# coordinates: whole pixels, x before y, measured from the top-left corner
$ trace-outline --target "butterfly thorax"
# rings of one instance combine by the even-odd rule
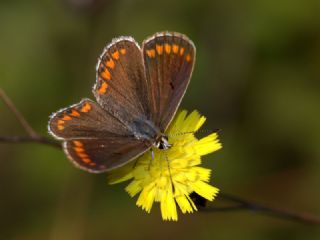
[[[171,147],[171,146],[168,141],[168,137],[162,133],[160,129],[151,121],[146,119],[136,119],[131,126],[131,129],[135,137],[140,140],[148,142],[158,149],[167,149]]]
[[[172,145],[168,142],[168,137],[165,135],[164,134],[160,135],[153,144],[153,146],[154,146],[159,149],[165,150],[171,148]]]

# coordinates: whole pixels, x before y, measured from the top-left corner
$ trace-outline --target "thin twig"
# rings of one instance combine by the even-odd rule
[[[45,137],[39,136],[38,134],[37,138],[33,138],[28,136],[0,136],[0,143],[35,143],[47,145],[58,148],[62,149],[62,145],[58,142]]]
[[[4,90],[0,88],[0,97],[7,106],[9,109],[15,116],[21,125],[28,134],[30,136],[0,136],[0,143],[23,143],[30,142],[51,145],[51,146],[61,148],[61,144],[55,141],[40,135],[37,133],[35,131],[27,121],[23,115],[22,115],[14,104],[4,91]]]
[[[235,205],[231,206],[217,207],[213,207],[201,208],[202,211],[209,212],[221,212],[243,210],[247,210],[264,214],[267,214],[273,217],[299,222],[306,224],[320,225],[320,217],[308,213],[302,212],[297,212],[289,211],[285,209],[272,207],[253,202],[230,194],[223,193],[219,193],[219,197],[221,200],[234,203]],[[15,115],[24,129],[28,132],[29,136],[0,136],[0,143],[35,143],[42,144],[58,148],[62,148],[61,144],[48,138],[41,136],[35,132],[19,111],[17,109],[9,98],[1,88],[0,90],[0,96],[4,101],[9,108]]]
[[[244,210],[243,205],[236,205],[232,206],[223,206],[219,207],[211,206],[207,206],[202,208],[198,208],[203,212],[231,212],[240,210]]]
[[[12,112],[30,137],[34,138],[34,139],[39,137],[39,136],[33,129],[29,124],[21,113],[20,113],[11,100],[6,94],[3,89],[0,88],[0,97],[7,106]]]
[[[268,206],[257,203],[229,194],[223,193],[219,193],[219,198],[226,201],[232,202],[236,204],[235,206],[230,206],[215,208],[216,207],[204,209],[207,212],[225,211],[244,210],[249,210],[255,212],[269,215],[275,217],[292,221],[300,222],[306,224],[320,225],[320,217],[316,216],[309,213],[301,212],[296,212],[290,211],[286,209],[273,207]]]

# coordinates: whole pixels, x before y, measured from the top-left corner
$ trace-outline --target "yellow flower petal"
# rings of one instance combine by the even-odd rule
[[[132,171],[133,165],[133,163],[129,163],[123,167],[115,170],[111,172],[108,176],[108,183],[110,184],[114,184],[129,180],[130,179],[133,177]]]
[[[179,196],[175,198],[176,201],[180,208],[182,212],[183,213],[192,213],[194,209],[193,208],[188,199],[186,196]]]
[[[162,218],[165,220],[170,220],[177,221],[178,219],[175,201],[173,197],[172,191],[171,189],[169,190],[164,192],[160,203],[161,207]]]
[[[150,213],[154,201],[155,195],[155,188],[154,188],[150,185],[149,187],[145,187],[142,191],[139,197],[137,202],[137,206],[141,206],[142,208],[143,209],[149,213]]]
[[[196,193],[208,200],[212,201],[215,197],[219,191],[218,189],[202,181],[198,181],[194,183],[191,183],[192,187]]]
[[[203,125],[206,120],[206,119],[203,115],[199,120],[195,128],[195,131],[198,131],[201,126]]]
[[[209,135],[208,136],[203,138],[196,143],[194,147],[196,148],[198,154],[201,155],[205,155],[213,152],[218,150],[223,146],[219,142],[217,138],[217,134],[215,133]]]

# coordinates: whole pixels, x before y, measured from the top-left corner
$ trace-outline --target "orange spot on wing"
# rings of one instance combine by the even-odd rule
[[[111,79],[111,75],[109,71],[107,70],[109,69],[105,69],[101,74],[101,76],[105,79],[110,80]]]
[[[120,49],[120,53],[123,55],[126,54],[126,49],[122,48],[124,49]]]
[[[187,62],[190,62],[191,60],[191,55],[189,54],[187,54],[186,58],[185,58]]]
[[[65,128],[64,123],[65,123],[64,120],[59,119],[57,122],[57,126],[58,130],[63,130]]]
[[[90,111],[92,107],[89,103],[85,103],[85,104],[81,109],[80,111],[85,113]]]
[[[61,119],[67,121],[68,121],[72,119],[73,118],[67,115],[63,115],[65,116]]]
[[[88,158],[89,160],[89,156],[85,153],[78,152],[77,155],[81,158]]]
[[[88,155],[83,147],[84,145],[81,141],[77,140],[73,140],[75,141],[72,141],[74,146],[73,148],[75,152],[75,153],[80,159],[83,163],[88,164],[92,166],[93,166],[93,164],[95,165],[90,158],[89,155]]]
[[[80,115],[76,110],[72,109],[72,111],[70,115],[76,117],[80,116]]]
[[[112,55],[112,57],[116,60],[120,59],[119,58],[119,51],[115,51]]]
[[[84,148],[80,147],[73,147],[74,150],[78,153],[85,152]]]
[[[100,95],[101,94],[104,94],[106,91],[108,87],[108,84],[104,82],[103,82],[98,91]]]
[[[180,55],[181,57],[184,53],[185,49],[183,48],[184,47],[180,48]]]
[[[170,54],[171,50],[171,45],[167,44],[165,44],[165,50],[167,54]]]
[[[58,125],[64,125],[64,121],[59,119],[58,122],[57,120]]]
[[[146,55],[147,53],[148,57],[153,58],[155,57],[155,50],[153,49],[149,50],[146,50]]]
[[[93,162],[89,159],[91,158],[84,157],[86,158],[81,158],[81,159],[83,162],[89,164],[87,163]]]
[[[75,140],[74,139],[73,144],[78,147],[83,147],[83,143],[77,140]]]
[[[174,52],[175,54],[178,53],[179,48],[178,45],[174,44],[172,47],[173,54]]]
[[[156,44],[156,50],[159,55],[162,55],[163,51],[163,45],[160,45]]]
[[[106,62],[106,66],[112,69],[114,68],[115,64],[113,60],[111,58],[110,60]]]
[[[89,165],[94,166],[96,166],[96,163],[92,162],[90,162]]]
[[[63,130],[64,129],[64,125],[59,125],[57,126],[58,130]]]

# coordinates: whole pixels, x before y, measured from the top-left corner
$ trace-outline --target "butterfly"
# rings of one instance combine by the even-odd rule
[[[96,173],[105,172],[118,168],[135,159],[153,147],[164,150],[170,148],[168,137],[164,134],[175,114],[185,93],[191,77],[195,60],[195,46],[189,38],[182,34],[174,32],[163,32],[155,34],[143,41],[141,48],[132,37],[120,37],[112,40],[110,44],[106,46],[99,58],[96,67],[96,82],[92,89],[97,102],[86,98],[78,103],[62,109],[51,115],[48,126],[49,132],[56,138],[63,141],[63,149],[69,159],[78,167],[89,172]]]

